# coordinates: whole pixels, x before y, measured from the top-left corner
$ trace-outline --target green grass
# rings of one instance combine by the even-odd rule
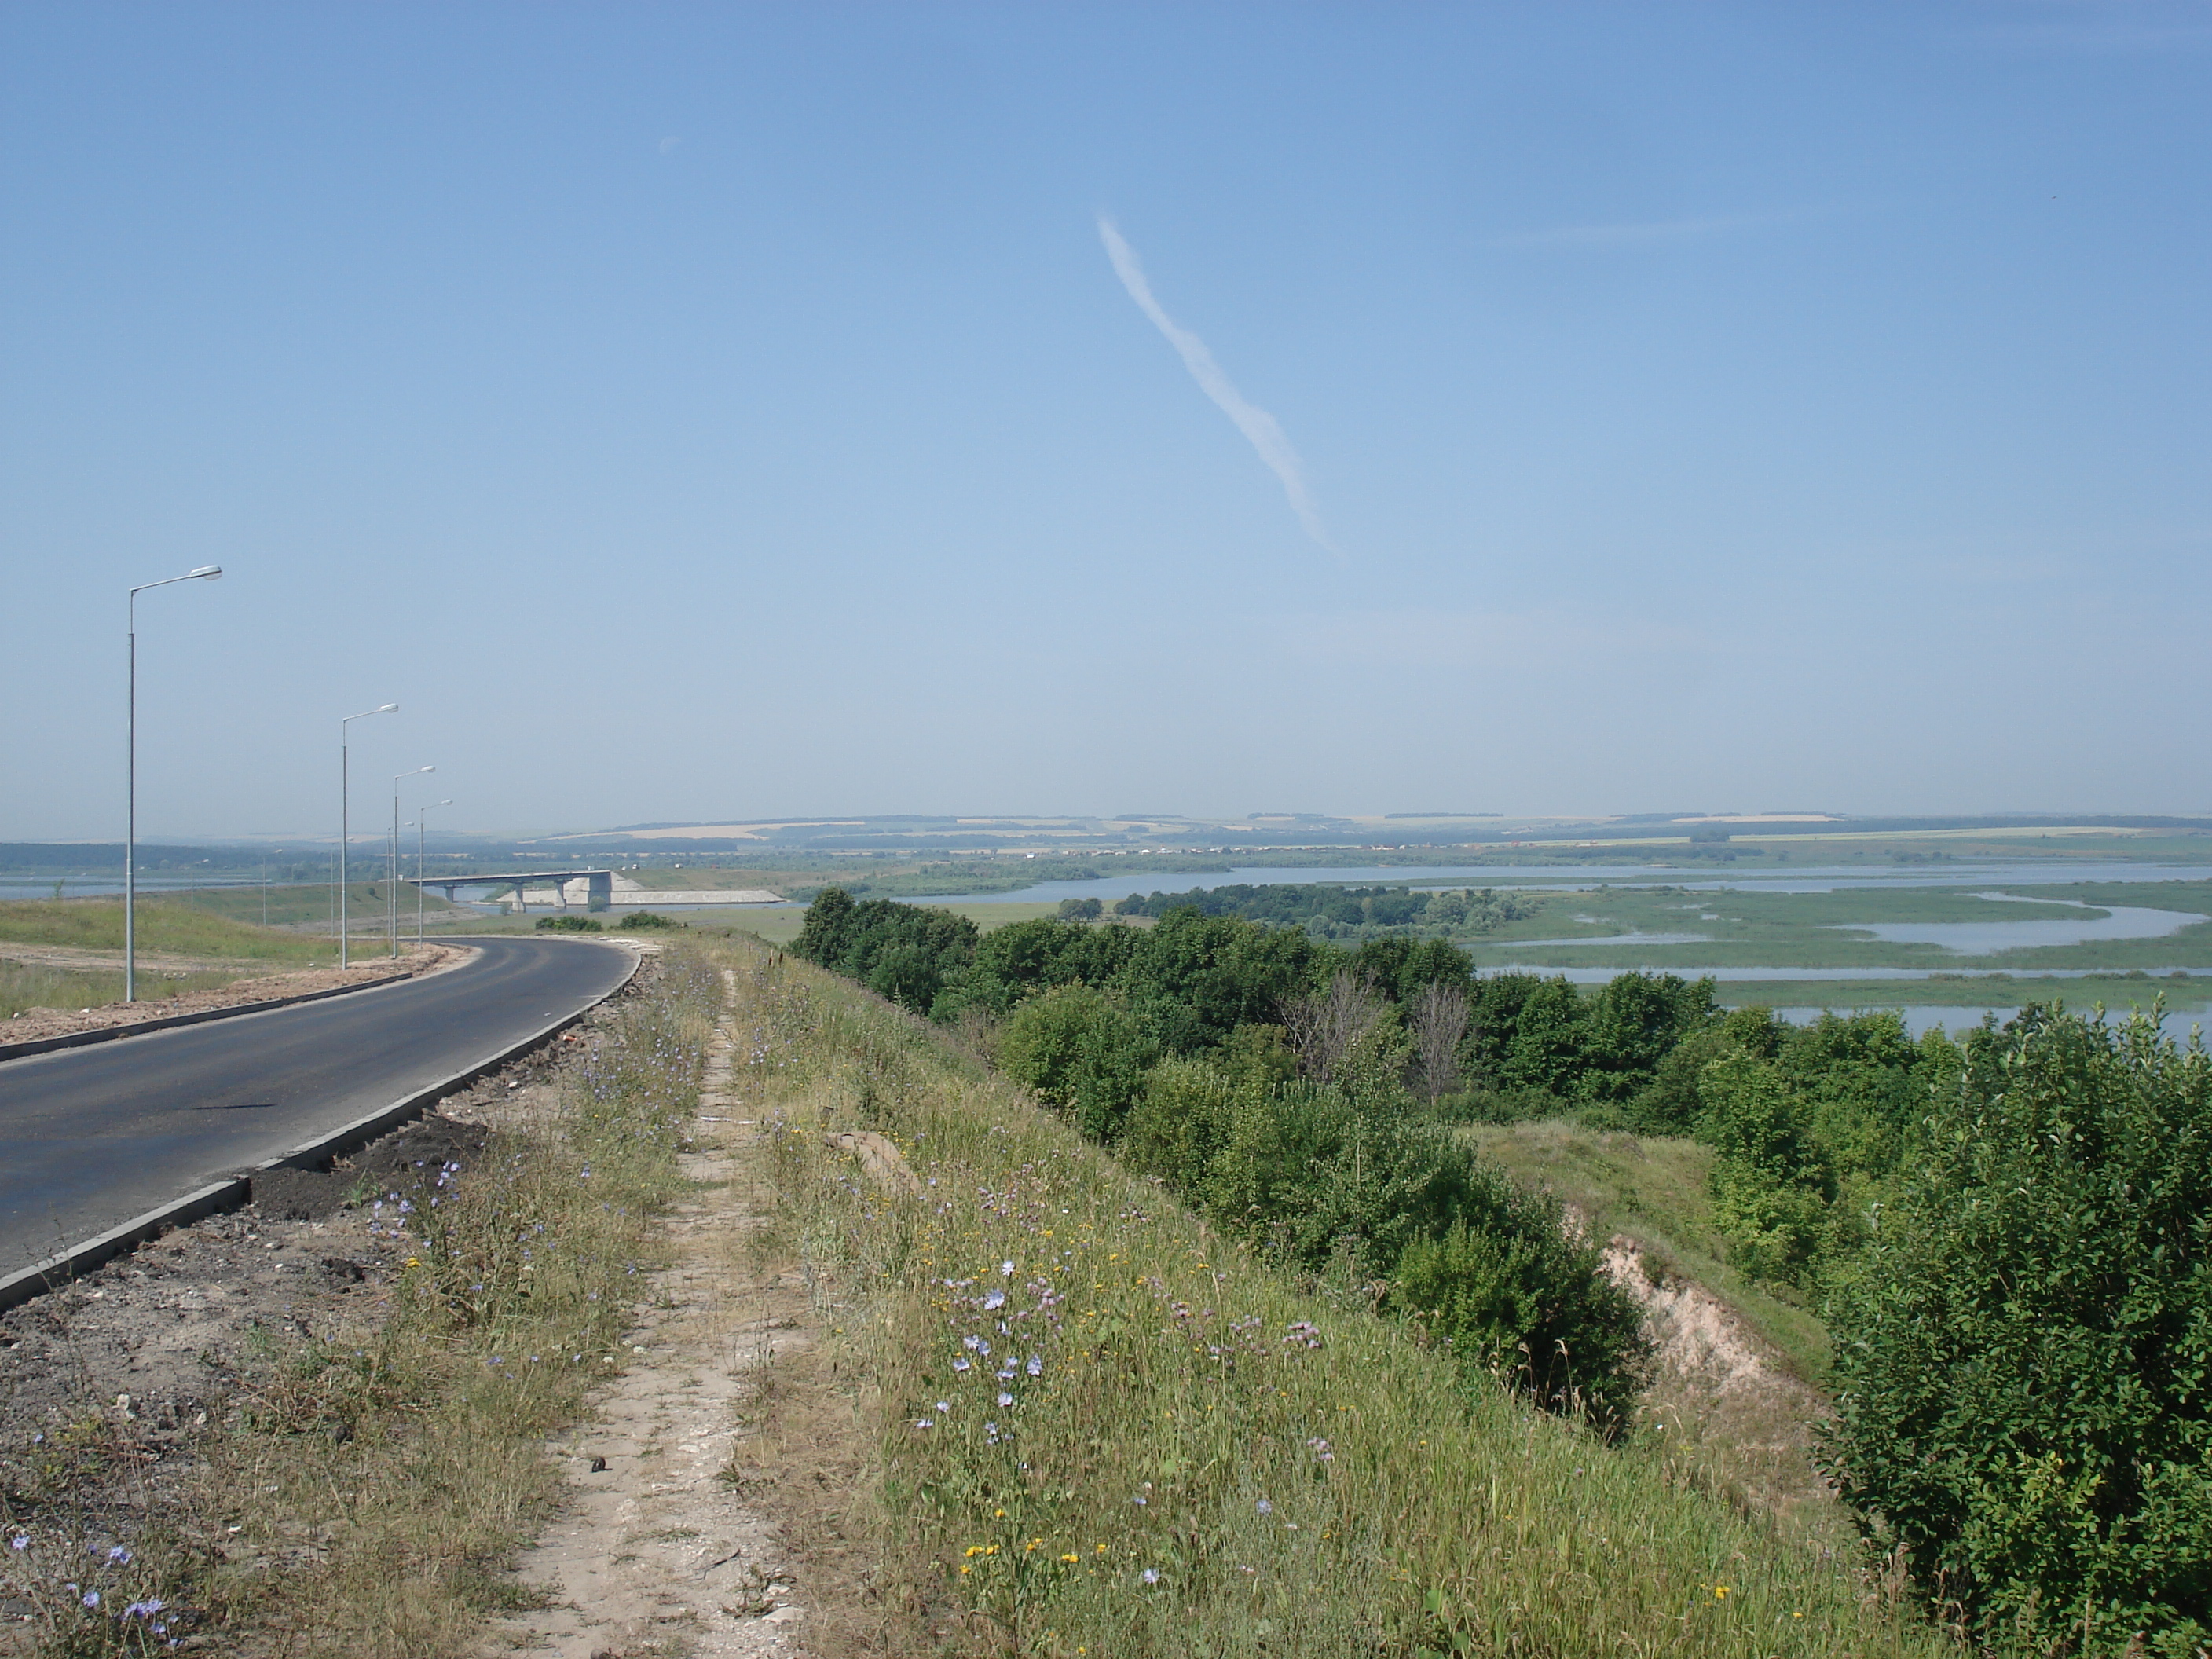
[[[1373,1313],[1361,1286],[1297,1284],[1229,1244],[922,1024],[793,959],[744,950],[738,975],[739,1043],[776,1138],[779,1196],[845,1374],[878,1413],[886,1650],[979,1653],[1269,1655],[1468,1653],[1611,1656],[1937,1654],[1945,1643],[1907,1618],[1868,1572],[1695,1491],[1696,1472],[1651,1443],[1610,1449],[1576,1426],[1537,1414]],[[819,1133],[846,1127],[890,1134],[927,1187],[915,1202],[870,1188]]]
[[[2065,978],[1971,971],[1923,980],[1727,981],[1717,985],[1717,997],[1726,1006],[1819,1007],[1840,1012],[1881,1008],[1957,1008],[1960,1016],[1948,1023],[1954,1033],[1978,1023],[1981,1009],[2016,1006],[2033,1001],[2062,1001],[2069,1008],[2085,1009],[2100,1002],[2116,1013],[2139,1007],[2147,1011],[2154,998],[2164,996],[2169,1012],[2186,1016],[2212,1010],[2212,982],[2198,976],[2172,980],[2145,975]]]
[[[74,971],[21,963],[0,957],[0,1021],[33,1008],[80,1010],[121,1000],[125,994],[125,975],[121,969]],[[137,988],[141,1000],[151,1000],[221,987],[241,976],[234,971],[218,969],[203,971],[153,970],[141,965]],[[0,1042],[9,1040],[4,1028],[0,1028]]]
[[[157,897],[140,896],[137,908],[137,942],[139,951],[168,955],[286,966],[325,965],[334,955],[331,941],[233,919],[181,896],[166,894]],[[9,902],[0,904],[0,941],[120,952],[125,945],[124,902],[119,897],[79,900]]]
[[[266,892],[268,925],[334,931],[336,899],[332,883],[271,885]],[[264,893],[258,886],[199,890],[184,901],[205,914],[258,926],[264,915]],[[390,886],[380,879],[348,882],[349,921],[357,932],[367,921],[382,921],[388,917]],[[424,895],[424,915],[431,919],[474,915],[465,907],[448,904],[434,894]],[[398,896],[403,934],[412,931],[416,890],[403,879]]]

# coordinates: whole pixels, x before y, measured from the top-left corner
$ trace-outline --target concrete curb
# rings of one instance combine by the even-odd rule
[[[284,997],[68,1034],[15,1043],[0,1043],[0,1062],[225,1018],[261,1012],[395,983],[437,969],[386,975],[378,978]]]
[[[643,952],[632,948],[630,970],[605,994],[478,1062],[255,1167],[252,1172],[216,1182],[149,1211],[29,1267],[0,1278],[0,1313],[61,1288],[79,1274],[117,1257],[167,1230],[244,1206],[250,1201],[252,1175],[279,1169],[305,1169],[359,1147],[421,1115],[431,1104],[547,1042],[631,983],[646,957]]]

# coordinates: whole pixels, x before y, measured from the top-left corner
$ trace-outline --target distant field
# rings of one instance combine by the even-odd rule
[[[672,917],[701,927],[712,927],[732,932],[751,933],[770,945],[788,945],[798,934],[805,921],[805,911],[795,909],[761,909],[725,920],[713,917],[711,913],[686,913]],[[937,907],[975,921],[981,931],[988,933],[1009,924],[1056,915],[1057,904],[1042,902],[995,903],[986,901],[951,904]]]

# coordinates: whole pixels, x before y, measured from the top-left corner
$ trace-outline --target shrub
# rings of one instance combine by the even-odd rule
[[[915,1012],[929,1014],[945,983],[966,968],[975,955],[978,931],[972,921],[944,910],[878,900],[856,902],[844,889],[825,888],[812,901],[793,952],[853,979]]]
[[[1053,988],[1027,1000],[1008,1018],[998,1036],[997,1059],[1002,1069],[1042,1099],[1072,1112],[1079,1126],[1093,1139],[1109,1145],[1120,1139],[1123,1122],[1143,1086],[1145,1071],[1158,1057],[1158,1045],[1146,1021],[1112,994],[1079,983]]]
[[[1461,1218],[1439,1237],[1414,1239],[1399,1260],[1391,1293],[1394,1304],[1452,1351],[1462,1365],[1527,1392],[1549,1409],[1581,1413],[1607,1433],[1617,1431],[1641,1385],[1650,1352],[1635,1302],[1602,1272],[1596,1245],[1570,1236],[1556,1200],[1518,1189],[1502,1172],[1484,1166],[1470,1173]]]
[[[2030,1008],[2009,1026],[1972,1034],[1959,1081],[1937,1096],[1912,1175],[1873,1234],[1863,1268],[1832,1302],[1839,1410],[1824,1451],[1841,1489],[1871,1534],[1901,1546],[1917,1576],[1954,1601],[1984,1639],[2051,1652],[2120,1652],[2142,1631],[2152,1653],[2191,1654],[2212,1638],[2212,1060],[2197,1044],[2179,1051],[2148,1017],[2112,1027],[2053,1008]]]
[[[568,933],[599,933],[604,931],[601,922],[595,919],[567,915],[541,916],[535,923],[535,931]]]
[[[686,927],[688,924],[678,922],[661,914],[649,911],[639,911],[624,917],[620,925],[625,931],[672,930]]]

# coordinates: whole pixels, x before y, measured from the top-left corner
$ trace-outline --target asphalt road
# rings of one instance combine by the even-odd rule
[[[243,1172],[487,1059],[506,1047],[607,995],[629,973],[633,957],[620,948],[574,939],[484,937],[470,940],[482,953],[459,968],[308,1004],[0,1063],[0,1277],[222,1177]]]

